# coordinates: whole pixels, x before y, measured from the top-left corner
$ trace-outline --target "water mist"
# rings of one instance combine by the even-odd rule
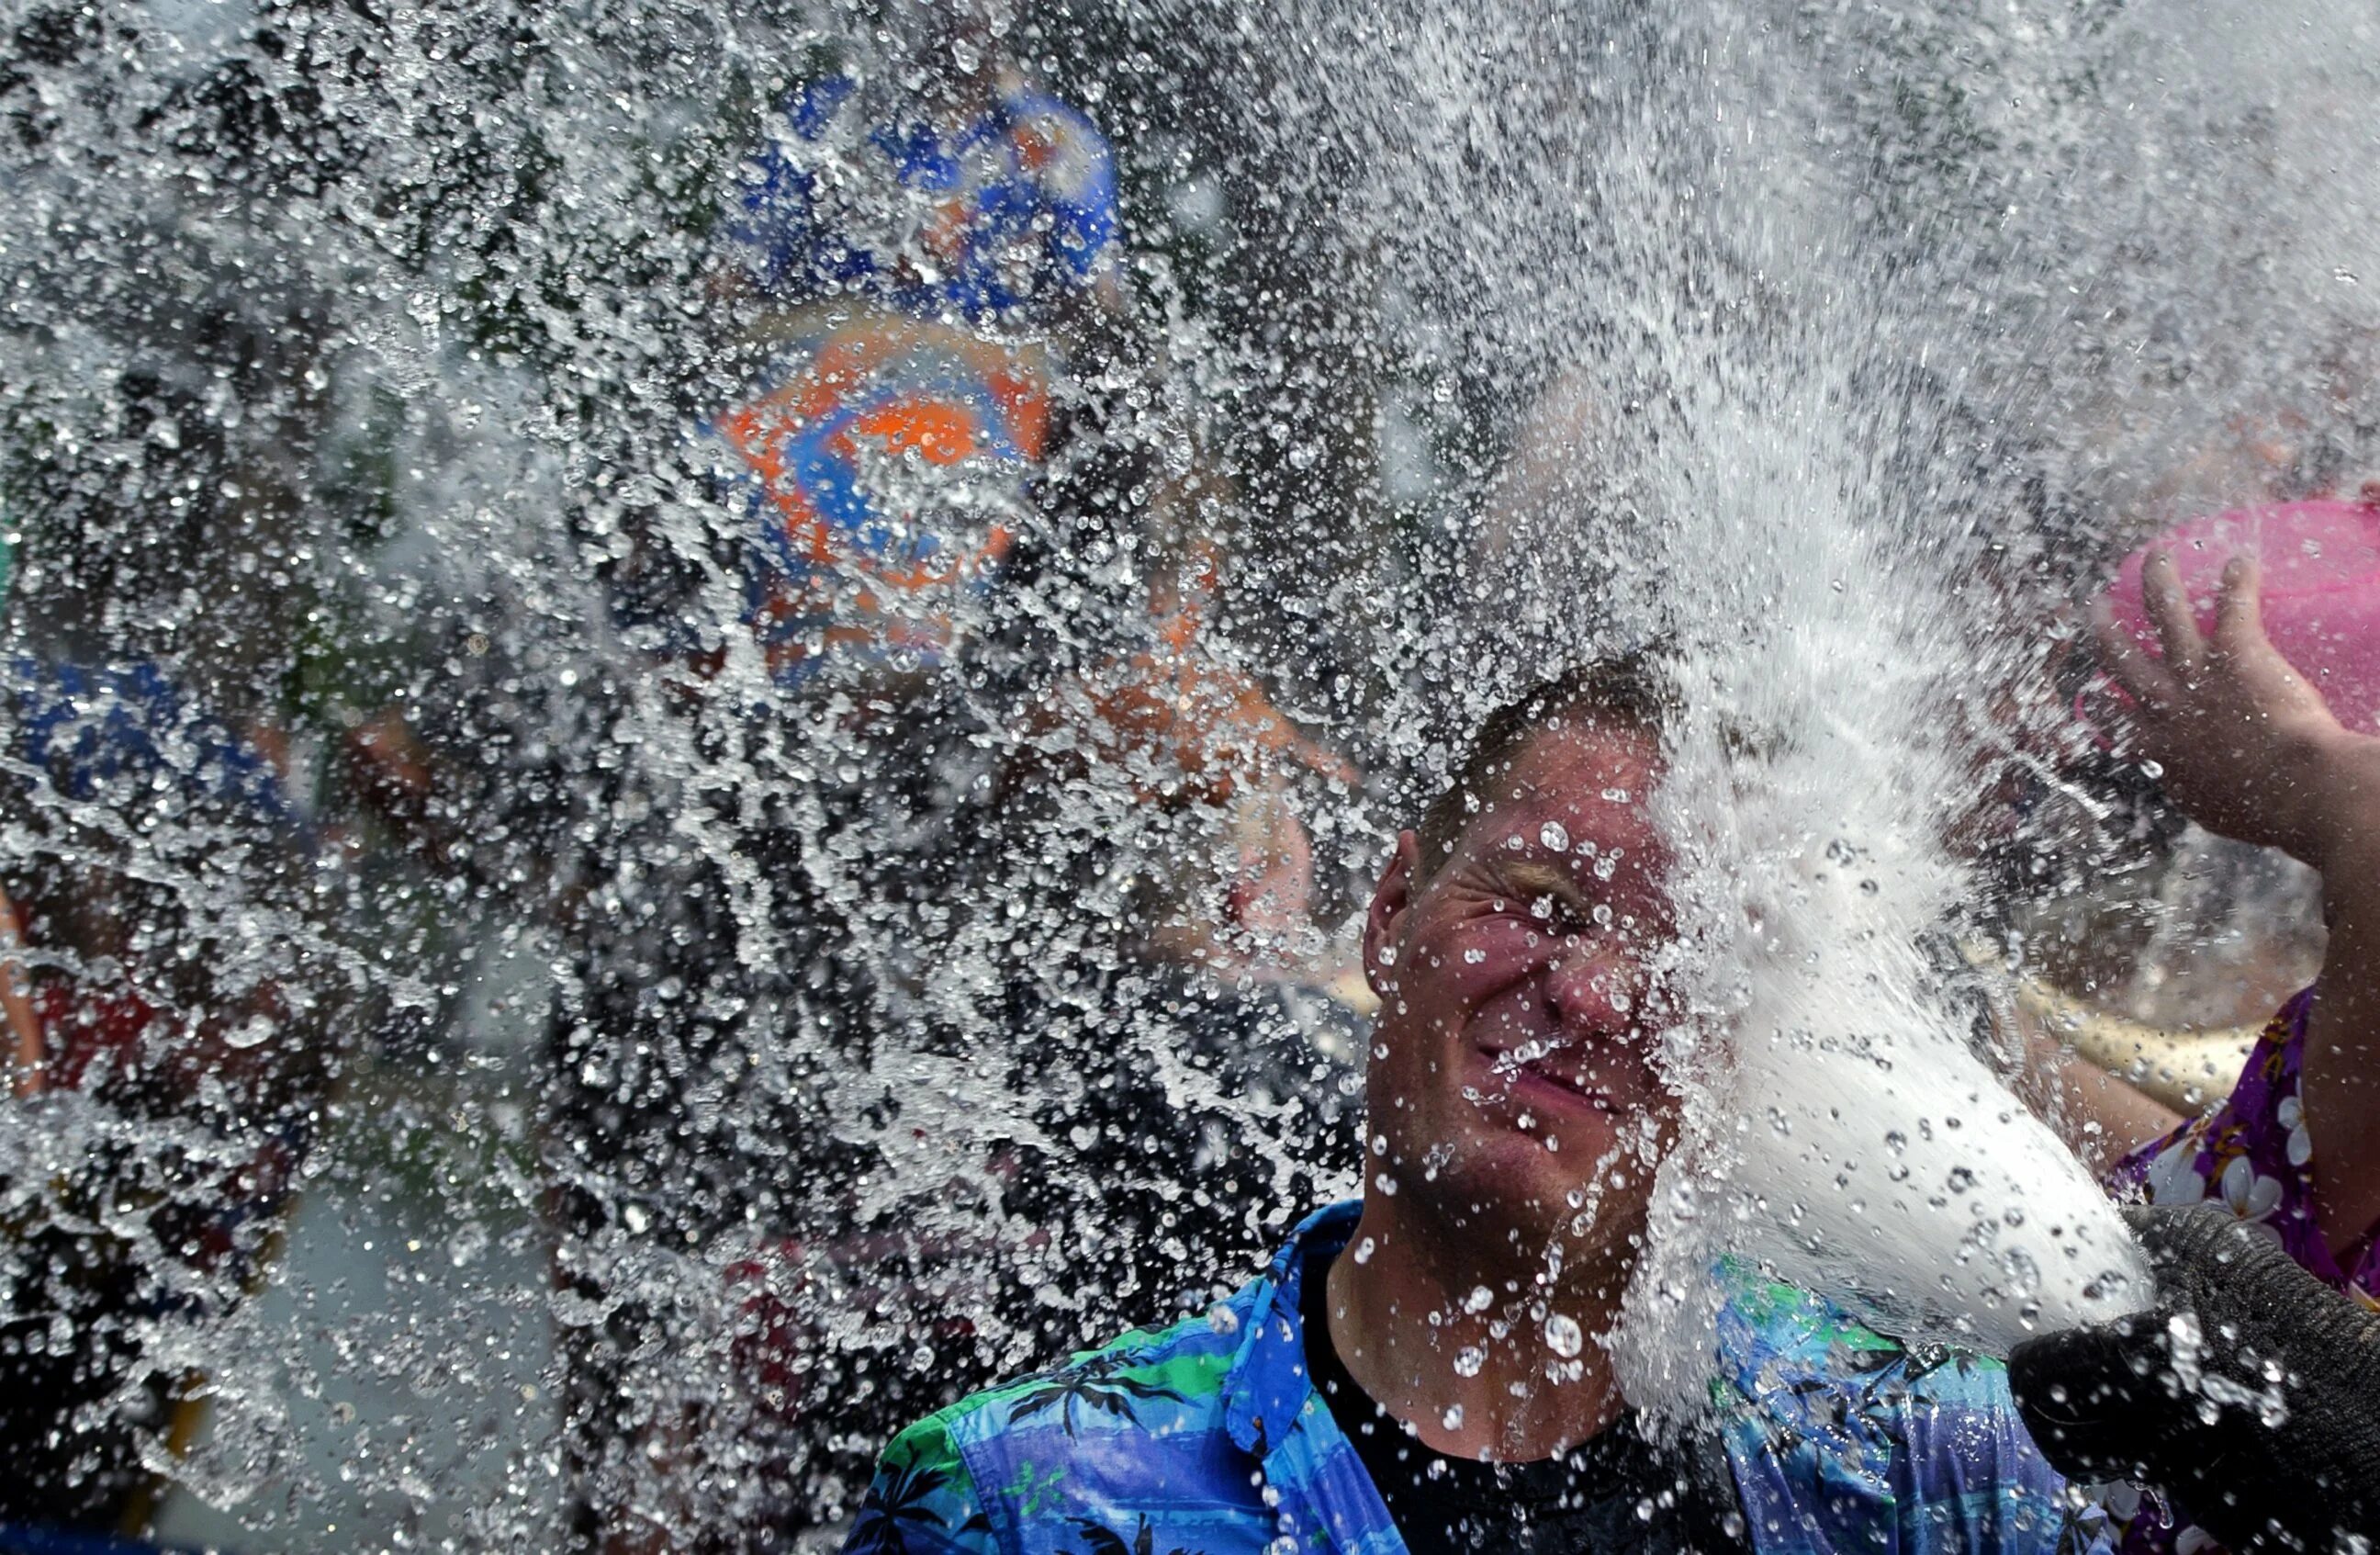
[[[1682,933],[1665,970],[1670,1074],[1684,1099],[1683,1137],[1662,1167],[1649,1240],[1617,1342],[1636,1403],[1691,1399],[1707,1379],[1714,1265],[1732,1255],[1840,1302],[1883,1332],[2002,1355],[2025,1335],[2136,1310],[2149,1286],[2122,1220],[2073,1156],[1992,1072],[1939,964],[1974,890],[1947,840],[1989,783],[1998,740],[1984,708],[2024,672],[1993,563],[2017,506],[1997,467],[1976,457],[1973,407],[1992,388],[1961,373],[1961,253],[1949,233],[1933,265],[1897,266],[1862,234],[1848,182],[1795,106],[1825,96],[1791,52],[1740,15],[1714,13],[1612,28],[1572,75],[1547,75],[1541,50],[1375,60],[1344,74],[1384,96],[1410,90],[1460,134],[1411,140],[1384,110],[1350,136],[1406,153],[1382,163],[1390,212],[1469,199],[1509,241],[1468,248],[1394,230],[1403,285],[1436,303],[1435,325],[1514,374],[1539,363],[1536,402],[1462,566],[1474,613],[1441,656],[1456,723],[1568,662],[1658,642],[1681,692],[1658,809],[1674,849]],[[1471,183],[1464,148],[1498,147],[1493,181]]]
[[[1660,1185],[1651,1272],[1677,1294],[1681,1273],[1728,1253],[1755,1257],[1792,1282],[1834,1297],[1882,1331],[2002,1355],[2026,1335],[2136,1310],[2147,1291],[2144,1264],[2101,1188],[1976,1053],[1973,1015],[1947,989],[1948,936],[1973,886],[1944,842],[1973,802],[1982,763],[1967,722],[1997,662],[1965,593],[1911,531],[1880,516],[1896,498],[1860,418],[1815,375],[1767,381],[1755,417],[1722,369],[1694,411],[1707,446],[1725,449],[1729,481],[1678,481],[1680,520],[1662,538],[1676,577],[1699,582],[1666,601],[1684,696],[1658,805],[1676,848],[1683,936],[1670,974],[1682,1021],[1669,1043],[1673,1073],[1687,1095],[1685,1142]],[[1693,1309],[1664,1313],[1644,1288],[1636,1306],[1653,1331]]]

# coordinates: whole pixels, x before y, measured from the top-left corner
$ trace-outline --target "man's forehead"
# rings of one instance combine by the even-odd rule
[[[1661,768],[1654,737],[1633,730],[1589,723],[1550,728],[1533,735],[1488,784],[1488,811],[1475,829],[1493,846],[1512,841],[1570,852],[1577,842],[1593,841],[1600,844],[1642,845],[1657,839],[1646,802]],[[1549,844],[1547,822],[1560,824],[1570,842]]]

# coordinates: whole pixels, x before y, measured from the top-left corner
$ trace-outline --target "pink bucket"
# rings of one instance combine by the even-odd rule
[[[2154,549],[2171,549],[2201,630],[2211,630],[2221,570],[2232,553],[2246,553],[2262,563],[2261,613],[2267,636],[2284,657],[2320,689],[2335,717],[2358,732],[2380,733],[2380,509],[2333,500],[2313,500],[2235,510],[2186,522],[2125,558],[2107,593],[2116,621],[2156,654],[2159,650],[2143,603],[2143,566]]]

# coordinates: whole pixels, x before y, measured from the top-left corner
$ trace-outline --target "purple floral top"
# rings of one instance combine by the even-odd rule
[[[2354,1251],[2345,1269],[2333,1255],[2316,1221],[2311,1165],[2313,1145],[2301,1113],[2299,1087],[2306,1028],[2316,990],[2310,988],[2291,998],[2272,1019],[2249,1054],[2240,1079],[2224,1104],[2131,1153],[2109,1171],[2106,1184],[2119,1197],[2163,1206],[2221,1202],[2248,1225],[2276,1239],[2304,1269],[2380,1311],[2380,1247],[2368,1236]],[[2194,1555],[2215,1549],[2215,1540],[2183,1516],[2131,1493],[2110,1495],[2107,1509],[2122,1528],[2121,1555]]]

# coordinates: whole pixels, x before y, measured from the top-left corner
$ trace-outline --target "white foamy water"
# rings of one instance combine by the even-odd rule
[[[1837,1300],[1883,1331],[2003,1355],[2025,1335],[2132,1311],[2145,1299],[2144,1268],[2103,1190],[1977,1054],[1973,1011],[1953,998],[1944,962],[1973,887],[1947,841],[1973,808],[1991,766],[1973,723],[2015,654],[1998,641],[1985,552],[1944,492],[1912,492],[1904,482],[1909,450],[1938,431],[1917,411],[1925,384],[1870,368],[1867,383],[1900,387],[1881,401],[1857,394],[1856,326],[1871,315],[1819,295],[1794,323],[1748,341],[1682,336],[1666,371],[1681,391],[1663,419],[1644,500],[1666,518],[1622,546],[1639,575],[1658,579],[1630,609],[1676,662],[1683,708],[1669,733],[1670,771],[1657,802],[1676,851],[1683,936],[1670,966],[1670,1073],[1687,1097],[1685,1140],[1665,1168],[1625,1351],[1639,1397],[1694,1387],[1703,1371],[1704,1272],[1721,1256],[1739,1255]]]
[[[1652,1244],[1633,1298],[1632,1393],[1653,1399],[1700,1386],[1713,1262],[1736,1254],[1841,1302],[1885,1331],[2002,1354],[2026,1333],[2129,1311],[2144,1291],[2137,1253],[2101,1189],[1983,1061],[1934,961],[1972,898],[1946,840],[1991,778],[1987,702],[2025,670],[2030,645],[2010,638],[1993,558],[2016,506],[2003,477],[1973,456],[1978,380],[1956,347],[1970,305],[1940,290],[1959,266],[1898,273],[1857,217],[1852,181],[1808,120],[1825,79],[1741,17],[1715,12],[1611,30],[1573,76],[1538,76],[1509,55],[1421,51],[1413,78],[1378,88],[1424,94],[1457,144],[1506,146],[1495,180],[1465,189],[1508,242],[1440,261],[1463,271],[1435,292],[1475,349],[1550,367],[1464,565],[1474,626],[1446,650],[1452,703],[1475,716],[1513,684],[1599,651],[1656,641],[1676,667],[1685,708],[1668,735],[1672,766],[1658,803],[1675,848],[1685,937],[1670,954],[1671,1075],[1687,1097],[1686,1140],[1664,1166]],[[1415,207],[1464,188],[1462,153],[1427,140],[1381,175]],[[1589,246],[1563,216],[1589,209],[1610,218]]]
[[[1893,493],[1843,398],[1808,383],[1771,386],[1755,417],[1709,396],[1707,427],[1737,479],[1718,486],[1680,485],[1696,504],[1665,539],[1682,571],[1714,582],[1670,601],[1686,696],[1660,805],[1679,855],[1687,934],[1673,975],[1685,1023],[1671,1055],[1691,1096],[1686,1148],[1670,1163],[1656,1212],[1679,1244],[1656,1257],[1671,1275],[1727,1250],[1754,1256],[1900,1337],[1943,1339],[2000,1355],[2028,1333],[2107,1318],[2143,1304],[2146,1270],[2100,1186],[1975,1053],[1973,1013],[1951,1000],[1942,958],[1972,885],[1944,842],[1976,800],[1981,755],[1961,721],[1988,692],[1991,622],[1925,553],[1922,536],[1878,520]]]
[[[1688,691],[1661,804],[1689,931],[1666,966],[1689,1132],[1669,1161],[1626,1354],[1648,1401],[1700,1383],[1712,1259],[1746,1254],[1895,1330],[1993,1349],[2136,1294],[2136,1268],[2095,1187],[1997,1082],[1942,972],[1962,926],[1996,906],[1948,838],[2022,731],[2057,716],[2040,621],[2160,519],[2312,472],[2374,473],[2371,17],[2325,2],[2278,26],[2239,6],[1680,5],[999,4],[995,45],[1100,127],[1123,181],[1121,312],[1079,334],[1062,468],[1011,516],[1040,569],[966,620],[992,644],[907,701],[778,689],[746,616],[753,517],[700,428],[750,388],[758,316],[718,228],[799,82],[849,65],[898,103],[958,61],[926,5],[124,6],[10,11],[0,243],[20,271],[0,333],[0,495],[20,548],[6,646],[118,667],[150,661],[231,727],[286,724],[300,857],[277,867],[156,783],[89,795],[48,785],[12,746],[0,849],[12,893],[96,875],[89,944],[43,946],[36,970],[209,962],[219,977],[173,994],[257,1064],[298,1051],[296,1236],[370,1197],[336,1255],[183,1266],[161,1233],[86,1214],[138,1169],[67,1184],[56,1163],[229,1153],[208,1098],[16,1108],[0,1125],[11,1222],[51,1224],[0,1260],[33,1294],[55,1248],[144,1264],[166,1299],[95,1304],[79,1336],[212,1379],[214,1426],[172,1476],[261,1548],[358,1548],[455,1526],[461,1546],[541,1545],[565,1504],[639,1506],[693,1542],[833,1525],[884,1432],[969,1384],[1208,1303],[1310,1202],[1353,1182],[1349,1019],[1315,989],[1209,977],[1152,953],[1257,811],[1181,806],[1177,752],[1073,768],[1031,808],[1005,806],[1013,761],[1080,748],[1043,693],[1150,638],[1142,604],[1179,529],[1218,545],[1208,645],[1363,773],[1299,789],[1318,883],[1306,952],[1344,927],[1390,833],[1471,724],[1521,679],[1658,638]],[[451,835],[410,847],[357,794],[349,736],[393,709],[458,776],[430,806]],[[2029,884],[2055,905],[2152,859],[2153,839],[2111,824]],[[73,1401],[165,1464],[156,1402],[131,1375]],[[471,1416],[500,1469],[454,1476],[415,1423]],[[320,983],[312,1027],[235,1004],[256,983]],[[455,1311],[357,1297],[428,1257]],[[535,971],[497,1018],[457,1014],[494,959]],[[2063,782],[2022,824],[2047,837],[2098,801]],[[906,233],[916,203],[859,187],[853,219]],[[583,1356],[611,1342],[637,1365],[589,1379]]]

